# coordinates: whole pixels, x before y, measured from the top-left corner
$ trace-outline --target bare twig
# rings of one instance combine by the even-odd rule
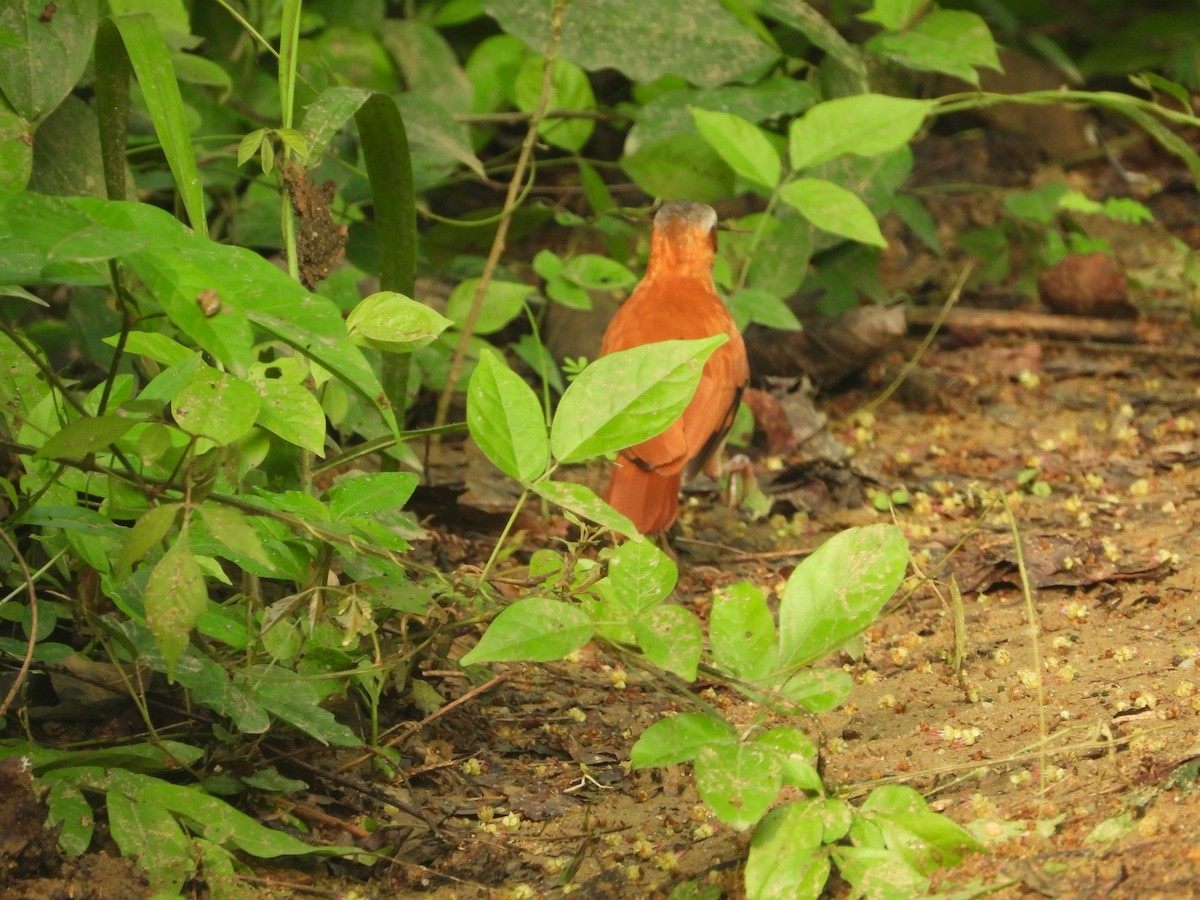
[[[19,567],[28,592],[30,608],[29,638],[25,656],[8,692],[0,706],[0,718],[5,715],[27,676],[33,657],[38,629],[38,605],[34,583],[29,569],[23,556],[9,534],[5,529],[0,529],[0,538],[9,548]]]

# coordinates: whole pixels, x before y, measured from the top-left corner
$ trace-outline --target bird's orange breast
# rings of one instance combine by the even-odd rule
[[[656,219],[647,274],[612,320],[602,342],[601,355],[666,340],[698,339],[724,333],[729,339],[707,359],[696,392],[681,416],[659,435],[620,453],[605,496],[609,503],[632,520],[642,534],[668,530],[677,516],[679,490],[683,480],[696,474],[709,460],[715,461],[733,419],[742,392],[750,377],[743,339],[715,288],[711,276],[713,238],[710,229],[697,228],[691,220],[668,216],[670,203]],[[699,204],[677,204],[690,214],[697,207],[715,222],[715,213]]]

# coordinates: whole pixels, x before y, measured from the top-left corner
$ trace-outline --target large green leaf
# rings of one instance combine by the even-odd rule
[[[693,396],[708,356],[728,338],[724,334],[699,340],[659,342],[608,355],[591,364],[564,393],[552,426],[551,445],[555,458],[562,462],[579,462],[632,446],[659,434],[681,415]]]
[[[430,307],[399,293],[388,291],[382,291],[364,298],[350,313],[346,321],[347,331],[355,340],[378,349],[398,353],[412,352],[434,341],[453,322]]]
[[[493,352],[484,352],[472,374],[467,391],[467,423],[472,436],[480,448],[502,472],[523,483],[529,483],[544,473],[549,460],[549,444],[546,432],[545,415],[534,391]]]
[[[866,56],[858,46],[851,44],[808,0],[758,0],[755,7],[763,14],[795,29],[816,46],[826,53],[840,71],[836,79],[848,94],[866,91],[869,83]]]
[[[203,436],[223,446],[230,444],[242,437],[252,428],[258,416],[262,398],[252,385],[237,377],[206,366],[200,369],[192,379],[172,400],[171,407],[174,418],[179,427],[193,436]]]
[[[827,180],[815,178],[802,178],[784,185],[779,192],[780,198],[793,207],[814,225],[828,232],[873,246],[886,247],[887,243],[874,216],[864,202],[852,192]]]
[[[183,107],[183,102],[168,48],[154,18],[148,12],[114,16],[112,20],[119,31],[146,105],[193,230],[203,235],[208,234],[204,194]]]
[[[408,91],[426,94],[451,113],[464,114],[471,112],[472,98],[472,86],[460,64],[454,49],[442,34],[431,25],[416,19],[389,18],[380,25],[380,40],[402,73]]]
[[[105,196],[105,182],[100,153],[100,132],[95,111],[78,97],[68,96],[40,125],[34,138],[33,170],[29,182],[29,189],[41,193],[58,195]]]
[[[19,115],[9,105],[0,94],[0,191],[7,192],[19,191],[25,187],[31,175],[33,154],[32,147],[28,139],[28,127]]]
[[[31,123],[49,114],[72,89],[82,76],[89,60],[99,15],[98,0],[79,0],[54,6],[39,0],[7,0],[0,4],[0,28],[16,35],[20,41],[16,46],[0,42],[0,92],[24,119]],[[49,20],[42,19],[48,9],[52,9]]]
[[[820,800],[783,805],[769,812],[756,827],[750,845],[745,874],[746,895],[754,900],[782,897],[816,898],[821,895],[830,871],[829,855],[820,852],[824,830],[823,819],[823,805]]]
[[[679,75],[695,84],[711,87],[765,66],[776,58],[776,53],[716,0],[690,0],[686,3],[656,3],[649,8],[644,0],[572,0],[567,7],[562,26],[560,55],[591,71],[613,67],[636,81],[648,82],[667,74]],[[543,0],[483,0],[483,9],[500,22],[504,30],[525,40],[533,48],[544,53],[548,44],[551,4]]]
[[[674,561],[650,541],[624,543],[615,552],[608,564],[608,578],[613,600],[626,610],[636,613],[649,609],[667,597],[675,587],[679,572]]]
[[[803,666],[838,648],[877,617],[881,609],[900,584],[908,564],[908,545],[899,527],[883,524],[845,530],[831,538],[797,567],[789,578],[780,604],[779,619],[780,664],[784,667]]]
[[[869,42],[867,48],[914,70],[941,72],[955,76],[979,86],[978,66],[1001,71],[996,45],[985,21],[975,13],[958,10],[935,10],[904,32],[878,35]]]
[[[173,681],[176,667],[188,643],[190,631],[206,608],[207,590],[199,563],[189,547],[185,535],[181,535],[153,568],[146,585],[143,600],[145,606],[147,623],[153,634],[164,663],[168,680]]]
[[[121,852],[121,856],[135,857],[146,872],[151,885],[157,891],[176,893],[195,872],[195,862],[191,857],[191,842],[170,811],[159,803],[134,801],[119,790],[111,790],[106,796],[106,807],[111,835]]]
[[[767,675],[775,668],[776,646],[776,627],[763,594],[748,582],[740,582],[714,592],[710,621],[710,640],[714,658],[722,666],[741,678],[754,679]]]
[[[577,607],[548,597],[530,597],[516,602],[502,611],[493,621],[477,645],[460,659],[460,664],[467,665],[495,661],[548,661],[562,658],[585,644],[592,636],[592,625],[586,614]]]
[[[547,111],[564,110],[590,110],[596,105],[591,85],[585,72],[569,60],[560,59],[555,61],[552,73]],[[585,118],[563,119],[548,116],[539,123],[538,132],[549,144],[574,152],[582,149],[596,127],[594,121]],[[545,58],[534,56],[527,59],[518,72],[514,85],[515,100],[519,108],[527,112],[534,112],[540,97],[546,63]]]
[[[644,612],[632,624],[633,633],[647,660],[659,668],[677,675],[689,682],[694,681],[697,674],[703,639],[701,627],[694,613],[678,605],[661,604]]]
[[[778,753],[772,748],[759,745],[733,742],[707,745],[700,748],[696,756],[695,773],[697,787],[701,797],[719,818],[739,831],[749,828],[765,815],[782,786],[782,762]]]
[[[789,133],[790,163],[793,169],[807,168],[846,153],[869,156],[888,152],[912,139],[934,105],[932,101],[913,100],[874,94],[864,94],[832,100],[818,104],[792,123]]]
[[[630,520],[607,504],[587,486],[583,484],[550,480],[544,480],[533,485],[533,490],[539,496],[561,507],[569,512],[630,538],[632,542],[641,542],[643,538]]]
[[[739,116],[728,113],[694,108],[692,112],[696,124],[704,138],[736,173],[768,190],[773,189],[779,180],[781,173],[781,163],[779,154],[764,132],[754,124]]]
[[[697,713],[683,713],[660,720],[646,729],[635,743],[630,753],[630,762],[635,769],[689,762],[706,746],[723,745],[736,746],[737,735],[733,727],[723,719]]]
[[[334,136],[361,107],[372,94],[369,90],[354,87],[332,86],[323,91],[305,109],[301,129],[309,151],[307,163],[314,166]]]
[[[473,333],[481,335],[491,334],[502,328],[522,313],[526,300],[536,291],[532,285],[509,281],[500,281],[493,279],[488,284],[478,316],[473,327]],[[465,324],[480,278],[470,278],[460,283],[453,289],[447,303],[446,316],[462,328]]]

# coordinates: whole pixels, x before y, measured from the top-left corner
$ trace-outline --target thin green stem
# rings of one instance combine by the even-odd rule
[[[302,0],[285,0],[282,12],[279,63],[279,91],[281,106],[282,128],[293,128],[296,77],[298,61],[298,48]],[[297,256],[295,221],[291,204],[291,192],[284,189],[281,206],[281,223],[289,275],[299,281],[299,262]],[[286,144],[281,144],[281,153],[285,166],[291,159],[291,152]]]
[[[483,270],[481,274],[450,365],[445,385],[438,401],[434,424],[441,425],[446,422],[451,402],[458,385],[466,355],[488,288],[505,249],[508,230],[517,207],[526,168],[530,165],[538,133],[538,128],[549,106],[553,69],[556,61],[564,16],[569,0],[555,0],[551,18],[551,29],[540,93],[528,126],[508,189],[500,220]]]
[[[251,23],[225,0],[215,0],[246,32],[269,53],[278,59],[281,54],[271,45],[269,41],[254,28]]]
[[[531,493],[530,488],[525,488],[515,504],[511,513],[494,545],[490,555],[477,580],[478,588],[482,589],[504,546],[506,540],[515,525],[517,519]]]

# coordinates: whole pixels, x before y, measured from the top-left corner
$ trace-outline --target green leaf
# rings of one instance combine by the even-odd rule
[[[883,154],[909,142],[916,134],[933,105],[933,101],[913,100],[874,94],[864,94],[821,102],[792,123],[789,132],[790,163],[793,169],[808,168],[846,153],[868,156]]]
[[[1162,92],[1173,98],[1184,110],[1192,110],[1191,98],[1189,90],[1182,86],[1165,78],[1160,74],[1150,71],[1146,71],[1129,77],[1133,84],[1143,88],[1152,94],[1157,90]]]
[[[577,165],[579,170],[581,185],[588,203],[594,214],[601,215],[614,209],[616,204],[607,185],[593,166],[582,158],[578,158]]]
[[[893,210],[910,230],[931,250],[939,256],[943,256],[944,252],[935,220],[923,202],[912,196],[901,194],[894,197]]]
[[[839,845],[832,851],[840,876],[863,896],[876,897],[882,900],[906,900],[910,898],[928,896],[929,878],[916,869],[904,855],[897,851],[866,846],[853,846]]]
[[[237,165],[240,167],[250,160],[258,151],[266,136],[267,132],[266,128],[260,128],[246,134],[239,143],[237,154]]]
[[[728,338],[724,334],[710,338],[688,341],[665,341],[607,355],[591,364],[572,382],[561,399],[551,430],[551,445],[554,456],[561,462],[579,462],[634,445],[659,434],[680,416],[691,400],[708,356]]]
[[[873,7],[870,11],[860,14],[859,18],[882,25],[886,29],[893,31],[898,31],[908,26],[929,4],[930,0],[875,0]]]
[[[485,335],[498,331],[522,313],[526,301],[536,291],[533,286],[515,282],[493,281],[489,282],[474,327],[474,334]],[[453,289],[447,303],[446,315],[460,327],[464,327],[480,278],[471,278],[460,283]]]
[[[1004,197],[1003,207],[1014,216],[1029,221],[1049,226],[1056,221],[1062,202],[1071,192],[1068,185],[1059,181],[1051,181],[1031,190],[1014,193]],[[1099,211],[1098,203],[1093,211]]]
[[[543,662],[562,658],[584,645],[592,637],[592,625],[586,614],[576,607],[548,597],[532,597],[517,601],[502,611],[491,623],[477,645],[460,659],[460,664],[464,666],[496,661],[526,661]]]
[[[703,636],[700,623],[692,612],[680,606],[663,604],[643,612],[632,624],[633,632],[644,655],[652,663],[660,668],[673,673],[690,682],[695,680],[702,648]]]
[[[586,485],[570,482],[547,480],[535,483],[532,487],[536,494],[574,514],[630,538],[635,543],[643,540],[631,521],[608,505]]]
[[[563,279],[551,281],[546,285],[545,292],[547,297],[554,302],[571,309],[586,311],[593,309],[591,298],[587,291]]]
[[[249,558],[266,567],[272,565],[257,531],[242,511],[211,501],[205,501],[197,509],[201,520],[211,536],[219,543],[226,547],[235,548],[240,556]]]
[[[737,742],[737,735],[733,727],[723,719],[697,713],[683,713],[658,721],[643,732],[630,751],[630,764],[637,769],[691,762],[705,746],[726,745],[734,746]]]
[[[828,55],[831,65],[822,65],[822,80],[829,80],[843,93],[857,93],[867,90],[869,81],[865,55],[857,45],[850,44],[842,34],[809,3],[795,0],[757,0],[756,9],[761,13],[795,29],[814,45]]]
[[[739,291],[730,297],[728,303],[730,311],[739,327],[743,328],[751,322],[779,330],[801,330],[803,326],[781,297],[767,290],[750,287]]]
[[[17,192],[25,189],[32,174],[33,149],[27,124],[8,104],[0,93],[0,192]]]
[[[476,45],[467,58],[464,68],[473,90],[472,113],[487,113],[499,111],[512,101],[512,88],[517,73],[530,51],[524,42],[509,34],[497,34],[485,38]]]
[[[470,113],[472,104],[472,86],[459,63],[455,51],[443,35],[430,24],[414,19],[388,18],[381,23],[379,30],[381,41],[392,57],[400,71],[408,91],[428,95],[447,110],[457,115]]]
[[[759,822],[776,798],[782,785],[782,764],[777,753],[770,748],[754,744],[722,743],[702,746],[696,755],[695,766],[696,785],[701,797],[719,819],[740,832]]]
[[[975,13],[958,10],[937,10],[922,18],[908,32],[878,35],[866,44],[868,49],[914,70],[940,72],[955,76],[977,86],[979,82],[977,67],[987,67],[998,71],[1002,70],[993,38],[984,20]]]
[[[818,898],[822,893],[831,869],[828,855],[822,851],[823,826],[819,800],[784,805],[771,810],[756,827],[752,836],[745,869],[745,887],[748,898],[759,900],[770,898]]]
[[[438,181],[453,171],[455,162],[466,166],[483,180],[487,177],[483,166],[472,150],[467,127],[454,120],[450,112],[439,105],[430,97],[421,94],[403,93],[392,97],[401,114],[410,143],[416,187],[421,188]]]
[[[482,354],[469,382],[467,393],[467,423],[471,435],[485,455],[504,473],[524,484],[528,484],[544,473],[549,463],[549,443],[547,439],[545,416],[537,396],[527,384],[507,366],[496,352],[489,351]]]
[[[128,533],[116,563],[115,570],[120,575],[127,574],[135,563],[143,559],[150,550],[165,538],[183,506],[177,503],[169,503],[153,507],[142,515]]]
[[[818,752],[811,739],[797,728],[782,727],[773,729],[756,737],[754,741],[757,745],[770,748],[778,754],[781,761],[784,784],[821,795],[824,795],[824,786],[817,768],[818,762]]]
[[[877,221],[867,206],[857,195],[829,181],[813,178],[802,178],[784,185],[779,192],[780,198],[793,207],[812,223],[823,230],[873,246],[886,247],[887,243],[880,230]]]
[[[756,681],[775,670],[777,656],[775,624],[763,594],[747,582],[740,582],[714,592],[709,627],[713,656],[716,662],[740,678]]]
[[[266,827],[222,800],[209,796],[197,788],[177,785],[149,776],[117,770],[108,773],[112,788],[120,791],[138,802],[155,803],[199,825],[209,839],[259,858],[273,858],[292,855],[309,856],[314,854],[333,855],[356,851],[352,848],[309,845],[284,832]]]
[[[306,138],[299,131],[289,128],[276,129],[275,133],[284,146],[289,149],[301,159],[305,159],[308,155],[309,150]]]
[[[873,790],[861,808],[861,814],[869,817],[883,830],[885,839],[891,847],[903,847],[910,861],[922,872],[927,872],[938,866],[952,866],[961,861],[963,852],[982,849],[969,832],[946,817],[932,811],[919,792],[905,785],[883,785]],[[889,833],[891,829],[902,829]]]
[[[811,669],[801,671],[790,678],[778,688],[780,694],[814,714],[825,712],[836,708],[847,700],[853,688],[853,681],[849,674],[839,669]]]
[[[337,721],[331,712],[319,705],[322,696],[312,681],[298,676],[292,676],[278,669],[260,669],[264,677],[253,684],[254,699],[274,716],[325,744],[349,747],[361,746],[361,742],[351,730]]]
[[[62,458],[67,459],[79,459],[108,447],[141,421],[144,416],[134,417],[113,412],[104,415],[79,419],[71,423],[52,436],[37,450],[36,457],[44,459]]]
[[[85,0],[60,4],[54,11],[51,23],[39,20],[47,5],[34,0],[0,3],[0,30],[16,35],[17,41],[0,44],[0,93],[25,120],[32,123],[50,113],[71,91],[84,74],[90,57],[99,16],[97,0]]]
[[[596,108],[595,98],[588,77],[581,68],[567,59],[560,58],[555,61],[551,76],[550,95],[546,109],[548,113],[557,110],[588,110]],[[550,144],[572,152],[580,150],[587,142],[595,129],[595,121],[584,118],[562,119],[547,115],[539,124],[538,133]],[[545,57],[535,56],[527,59],[517,74],[514,86],[514,96],[518,109],[531,113],[536,107],[541,90],[546,63]]]
[[[325,498],[334,521],[359,516],[368,516],[381,511],[398,509],[405,505],[419,482],[419,476],[413,473],[386,472],[359,475],[341,480],[328,490]]]
[[[638,186],[648,193],[667,199],[690,199],[707,203],[733,193],[734,177],[732,171],[711,146],[696,139],[695,134],[676,134],[640,144],[621,159],[621,167]]]
[[[411,352],[432,343],[453,322],[430,307],[399,293],[385,291],[375,293],[362,300],[347,317],[346,326],[349,335],[365,345],[392,352]]]
[[[246,434],[253,426],[258,416],[262,401],[257,391],[248,383],[234,376],[206,366],[199,371],[189,384],[178,393],[171,403],[172,415],[181,429],[195,436],[204,436],[222,446],[230,444]]]
[[[589,290],[613,290],[632,286],[638,279],[627,267],[607,257],[594,254],[580,254],[570,259],[562,269],[562,276],[582,288]]]
[[[769,190],[774,189],[781,176],[781,163],[779,155],[764,132],[754,124],[738,116],[729,113],[693,108],[692,114],[698,128],[705,139],[737,174]]]
[[[608,579],[612,592],[625,608],[632,612],[641,612],[649,609],[669,596],[677,581],[677,567],[670,557],[650,541],[625,542],[614,553],[608,564]]]
[[[308,165],[315,165],[319,159],[319,154],[325,151],[333,137],[343,127],[350,117],[354,116],[371,95],[371,91],[361,88],[336,85],[325,88],[306,108],[302,122],[303,133],[310,155],[307,161]],[[242,161],[239,150],[239,166]]]
[[[833,651],[873,621],[900,584],[908,563],[908,546],[900,529],[891,525],[874,525],[844,530],[827,541],[797,567],[789,578],[780,603],[779,622],[780,665],[786,667],[805,665]]]
[[[320,402],[304,384],[277,378],[259,378],[251,382],[251,386],[258,394],[261,400],[256,421],[261,426],[288,442],[319,457],[323,457],[326,434],[326,418]]]
[[[204,193],[195,158],[176,76],[166,44],[155,20],[147,12],[111,17],[121,35],[153,124],[169,166],[192,228],[200,235],[208,235]]]
[[[185,881],[195,873],[195,863],[191,857],[190,841],[169,810],[156,803],[132,800],[119,790],[110,790],[106,796],[106,806],[111,834],[123,856],[136,857],[146,873],[151,886],[156,892],[177,893]]]
[[[28,189],[47,194],[104,197],[105,193],[104,169],[101,158],[99,125],[95,111],[81,99],[72,95],[65,98],[59,105],[39,126],[34,137],[33,166]]]
[[[166,335],[153,332],[131,331],[126,334],[125,352],[143,356],[163,365],[170,366],[185,362],[195,356],[195,351],[188,348]],[[116,347],[120,336],[114,335],[103,339],[105,344]]]
[[[367,98],[355,114],[363,156],[371,186],[375,223],[381,245],[388,249],[379,260],[380,289],[408,296],[414,292],[417,248],[416,203],[412,154],[408,130],[396,100],[380,93]],[[389,400],[397,410],[404,411],[407,399],[407,361],[384,360]],[[404,373],[395,378],[389,368]],[[435,321],[430,327],[439,327]]]
[[[168,681],[173,683],[176,668],[188,643],[190,631],[206,607],[208,594],[200,566],[190,549],[185,535],[181,535],[151,571],[143,596],[147,624],[154,636],[156,644],[165,664]]]
[[[46,779],[49,783],[49,790],[45,799],[49,813],[44,827],[51,828],[61,823],[58,841],[59,848],[69,856],[81,856],[90,846],[94,832],[95,824],[93,811],[82,791],[66,779]]]
[[[644,0],[606,0],[602,2],[575,2],[568,5],[563,20],[560,54],[590,71],[614,67],[636,82],[648,82],[667,74],[678,75],[695,84],[709,86],[726,83],[747,72],[767,65],[778,55],[716,0],[691,0],[686,4],[656,4],[650,16]],[[545,52],[549,35],[549,5],[541,0],[483,0],[483,8],[510,34],[515,35],[539,51]]]

